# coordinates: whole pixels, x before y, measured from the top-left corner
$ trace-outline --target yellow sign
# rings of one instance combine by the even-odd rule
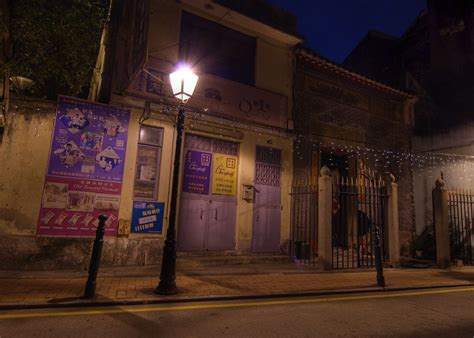
[[[219,154],[214,154],[213,161],[212,189],[212,194],[229,195],[236,195],[237,175],[237,165],[238,159],[236,156]]]

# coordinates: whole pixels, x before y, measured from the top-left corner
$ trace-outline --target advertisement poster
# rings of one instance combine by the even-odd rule
[[[236,194],[237,176],[237,160],[238,160],[236,156],[219,154],[214,154],[213,165],[212,192],[212,194],[228,195],[232,196]]]
[[[183,188],[182,187],[183,192],[187,192],[201,194],[209,194],[210,180],[210,174],[212,154],[209,153],[191,150],[186,151],[184,165]]]
[[[161,202],[153,202],[135,201],[133,207],[131,233],[160,234],[162,233],[163,221],[164,210],[165,204]]]
[[[51,147],[48,170],[44,186],[42,203],[38,223],[37,235],[44,236],[65,236],[79,237],[95,236],[98,215],[103,214],[108,217],[105,235],[116,235],[127,138],[128,124],[130,115],[128,110],[108,106],[66,97],[59,97],[57,112]]]

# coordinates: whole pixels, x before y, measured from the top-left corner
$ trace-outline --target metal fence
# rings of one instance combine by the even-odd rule
[[[449,227],[451,260],[462,260],[464,265],[473,265],[474,219],[474,196],[471,191],[463,190],[453,190],[448,192],[448,207]]]
[[[387,196],[384,182],[380,179],[376,180],[372,178],[355,178],[341,177],[333,182],[332,233],[332,269],[343,269],[366,268],[374,267],[376,263],[376,248],[382,250],[381,256],[384,257],[383,242],[387,219]]]
[[[302,263],[315,266],[317,263],[317,249],[318,217],[318,190],[317,181],[301,180],[293,185],[290,193],[291,199],[291,225],[290,248],[290,253],[293,260]]]

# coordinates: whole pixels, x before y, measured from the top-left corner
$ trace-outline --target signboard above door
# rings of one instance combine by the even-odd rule
[[[239,120],[243,120],[257,124],[287,129],[287,119],[288,101],[287,97],[254,87],[223,79],[218,77],[205,74],[199,74],[200,78],[193,96],[188,105],[201,111],[206,114],[222,116]],[[175,104],[169,83],[168,74],[174,69],[174,65],[154,59],[150,59],[147,65],[147,70],[152,76],[143,71],[139,72],[127,90],[128,94],[145,98],[151,101],[159,101],[168,100]]]

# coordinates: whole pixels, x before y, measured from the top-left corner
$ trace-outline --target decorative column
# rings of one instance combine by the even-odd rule
[[[332,181],[330,175],[330,171],[327,166],[323,166],[320,171],[320,176],[318,179],[318,267],[322,270],[332,270],[332,193]]]
[[[435,181],[435,187],[432,192],[434,220],[436,244],[436,258],[438,267],[442,268],[446,268],[450,266],[450,250],[449,231],[448,208],[448,191],[444,186],[445,184],[441,176]]]
[[[388,231],[388,259],[391,266],[396,267],[400,267],[400,250],[399,227],[399,220],[398,197],[398,185],[395,181],[395,176],[389,173],[390,181],[388,188],[388,203],[387,201],[388,211],[387,215],[388,219],[387,225]]]

